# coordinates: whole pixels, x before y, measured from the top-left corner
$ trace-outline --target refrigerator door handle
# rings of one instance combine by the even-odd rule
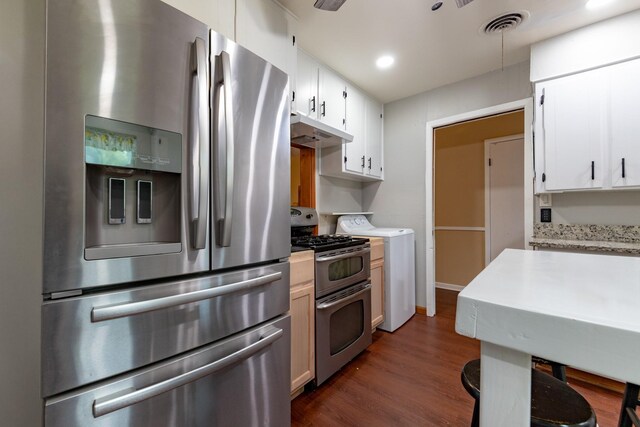
[[[190,139],[191,199],[191,207],[193,231],[193,248],[198,249],[204,249],[206,245],[209,197],[208,178],[209,140],[209,130],[208,121],[209,117],[208,104],[208,92],[207,51],[205,41],[200,38],[196,38],[193,44],[192,65],[191,123]]]
[[[224,357],[215,361],[177,376],[125,394],[126,390],[113,394],[114,398],[109,396],[94,400],[93,405],[93,416],[96,418],[133,405],[204,377],[212,374],[225,368],[243,361],[272,344],[283,336],[284,332],[282,329],[274,328],[275,330],[269,334],[260,338],[258,341]]]
[[[91,321],[94,323],[126,317],[184,304],[192,303],[221,296],[232,293],[268,284],[279,280],[283,277],[281,272],[275,272],[258,277],[222,286],[181,294],[142,301],[92,308],[91,313]]]
[[[214,138],[216,160],[214,164],[216,219],[216,241],[219,246],[226,247],[230,246],[233,209],[234,181],[234,164],[235,160],[234,151],[234,130],[233,99],[230,56],[227,52],[223,51],[215,58],[214,105],[216,117],[212,121],[215,127]],[[220,135],[221,128],[224,128],[225,145],[221,144]],[[224,110],[224,116],[221,116],[221,109]]]

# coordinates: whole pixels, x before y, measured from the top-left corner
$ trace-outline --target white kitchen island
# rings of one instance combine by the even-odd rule
[[[456,333],[481,340],[481,378],[480,427],[514,427],[530,425],[531,354],[587,371],[624,381],[640,383],[640,258],[558,252],[528,251],[507,249],[473,280],[458,296],[456,322]]]

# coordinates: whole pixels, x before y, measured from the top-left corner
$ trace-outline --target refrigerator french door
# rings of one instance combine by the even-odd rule
[[[49,0],[47,10],[47,57],[45,136],[44,294],[57,294],[89,288],[206,271],[210,268],[208,241],[209,179],[209,30],[206,25],[170,7],[159,0],[97,1]]]
[[[290,134],[287,74],[235,43],[212,31],[211,42],[212,170],[212,230],[211,261],[212,269],[226,268],[284,258],[290,255],[289,185],[290,179]]]

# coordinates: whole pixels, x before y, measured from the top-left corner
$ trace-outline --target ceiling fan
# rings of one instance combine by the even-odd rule
[[[455,0],[456,3],[458,8],[460,8],[472,2],[474,0]],[[432,7],[432,10],[435,11],[439,9],[443,4],[443,1],[436,1]]]

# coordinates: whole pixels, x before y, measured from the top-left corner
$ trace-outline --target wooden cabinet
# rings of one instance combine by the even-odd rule
[[[378,181],[383,180],[383,140],[382,135],[383,123],[382,114],[383,108],[382,104],[371,98],[357,88],[351,85],[347,85],[346,94],[346,130],[354,136],[353,141],[337,147],[327,147],[322,149],[321,166],[320,173],[323,175],[358,181]]]
[[[346,131],[354,136],[353,141],[342,145],[341,155],[344,155],[344,170],[358,174],[364,174],[366,163],[365,133],[366,120],[365,116],[366,104],[366,97],[351,85],[347,86],[346,121]]]
[[[328,125],[337,129],[344,130],[346,121],[345,117],[346,111],[346,83],[340,76],[327,68],[321,65],[318,72],[318,97],[319,101],[318,108],[318,119]]]
[[[383,175],[383,166],[382,162],[383,156],[383,146],[382,142],[383,128],[383,106],[377,101],[371,98],[367,98],[366,103],[366,151],[367,161],[365,173],[369,177],[382,179]]]
[[[317,61],[302,50],[297,51],[296,94],[294,104],[292,111],[297,114],[316,118],[318,109],[318,72],[320,65]]]
[[[640,76],[640,59],[612,66],[609,75],[609,93],[610,111],[609,118],[610,122],[611,160],[610,158],[612,186],[617,188],[626,187],[635,187],[640,186],[640,84],[638,80]]]
[[[602,153],[603,135],[603,120],[605,115],[603,86],[601,70],[595,70],[561,78],[540,84],[536,89],[538,104],[537,121],[540,125],[536,133],[544,142],[544,188],[549,191],[602,188],[603,182],[603,169],[604,165]]]
[[[640,72],[640,60],[633,60],[536,84],[536,114],[535,131],[536,163],[536,192],[609,189],[613,188],[640,187],[640,145],[636,141],[640,132],[640,81],[637,77]]]
[[[371,296],[372,310],[371,308],[372,330],[384,321],[384,239],[376,237],[369,237],[371,248],[371,264],[370,271],[372,291]]]
[[[309,251],[292,253],[290,260],[290,304],[291,326],[291,392],[294,396],[303,386],[315,377],[315,299],[314,276],[314,251]]]

